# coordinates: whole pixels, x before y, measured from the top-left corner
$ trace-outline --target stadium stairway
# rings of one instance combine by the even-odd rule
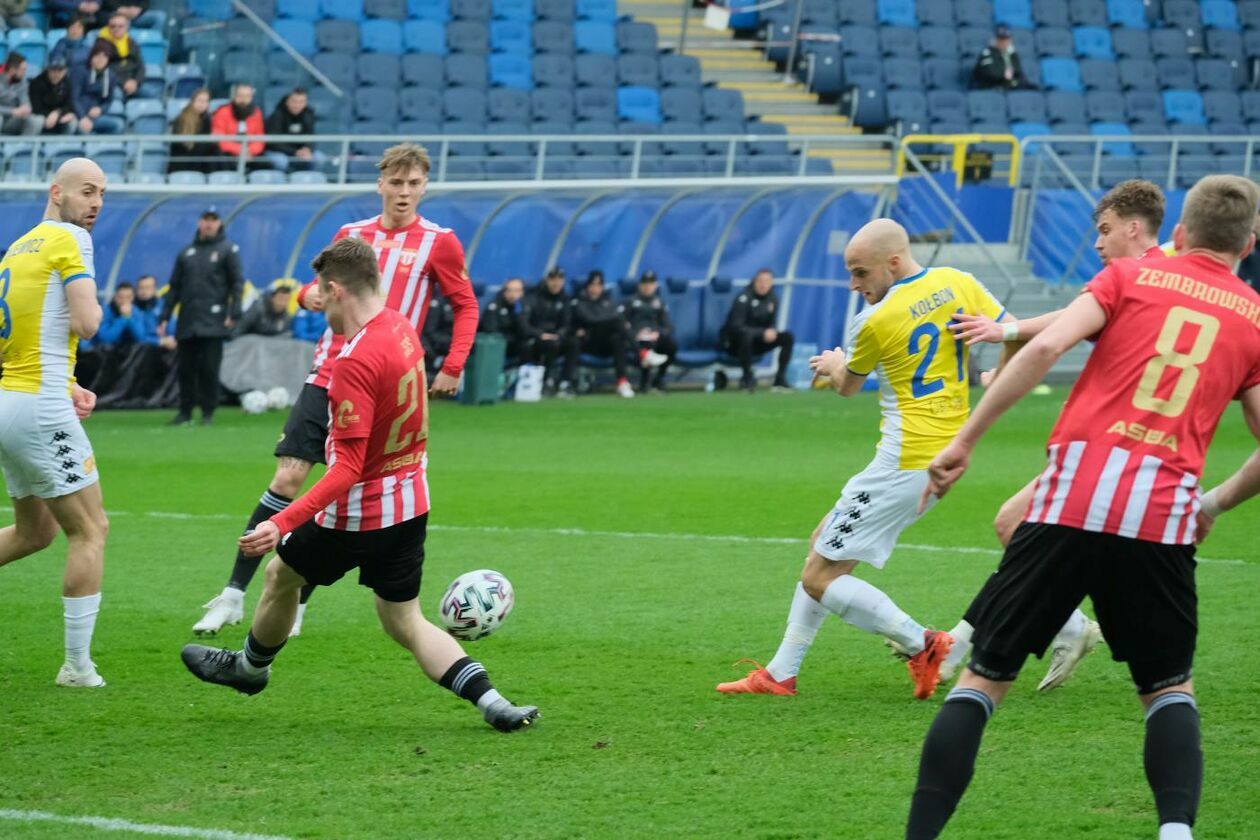
[[[861,130],[855,127],[831,105],[825,105],[799,81],[784,83],[783,76],[760,50],[733,39],[728,32],[719,33],[705,27],[703,10],[692,7],[689,13],[685,54],[699,59],[702,69],[702,80],[722,88],[737,90],[742,94],[748,116],[756,116],[765,122],[783,124],[790,135],[861,135]],[[656,27],[661,48],[676,48],[681,40],[680,4],[655,0],[618,0],[618,12]],[[886,149],[843,148],[811,149],[808,156],[830,161],[837,174],[891,171],[891,155]]]

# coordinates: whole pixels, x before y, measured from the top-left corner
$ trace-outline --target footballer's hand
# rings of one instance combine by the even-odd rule
[[[924,513],[932,497],[942,498],[962,476],[968,467],[970,452],[968,448],[954,441],[937,455],[928,467],[929,480],[920,500],[919,512]]]
[[[260,557],[275,549],[279,542],[281,537],[278,527],[268,519],[256,525],[254,529],[239,538],[238,545],[242,553],[248,557]]]
[[[982,371],[979,376],[979,380],[982,387],[986,389],[990,387],[997,375],[997,369],[992,369],[990,370]]]
[[[1200,511],[1196,516],[1196,523],[1195,544],[1200,545],[1205,541],[1213,527],[1216,519]]]
[[[429,391],[430,395],[435,396],[451,396],[455,394],[459,384],[459,377],[448,374],[440,371],[434,378]]]
[[[75,412],[79,420],[85,420],[90,416],[96,405],[97,397],[95,393],[76,384],[73,384],[71,391],[72,400]]]
[[[1003,327],[997,322],[983,315],[971,315],[964,313],[956,313],[948,326],[956,339],[965,340],[968,347],[980,343],[1003,343]]]
[[[302,306],[309,311],[316,312],[322,312],[324,308],[324,301],[318,283],[309,289],[302,298]]]
[[[819,377],[831,377],[834,371],[843,369],[846,360],[845,353],[839,346],[831,350],[827,350],[816,356],[811,357],[809,361],[811,370]]]

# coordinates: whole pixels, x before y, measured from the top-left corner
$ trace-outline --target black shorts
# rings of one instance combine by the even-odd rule
[[[976,653],[971,668],[988,679],[1013,679],[1028,654],[1042,655],[1072,612],[1087,596],[1091,599],[1104,636],[1116,661],[1127,662],[1141,694],[1189,680],[1197,636],[1197,602],[1193,545],[1168,545],[1056,525],[1023,522],[1016,530],[1000,564],[968,610]]]
[[[359,568],[359,583],[371,589],[385,601],[405,602],[418,597],[421,582],[427,519],[427,514],[387,528],[370,531],[342,531],[322,528],[310,520],[291,533],[279,546],[277,551],[281,559],[310,583],[326,586],[333,584],[354,568]]]
[[[291,410],[274,453],[276,457],[292,457],[311,463],[325,463],[325,446],[328,427],[329,411],[327,390],[311,384],[305,384]]]

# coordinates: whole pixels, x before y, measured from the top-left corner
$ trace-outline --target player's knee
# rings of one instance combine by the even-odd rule
[[[837,578],[851,571],[852,566],[848,564],[839,564],[827,561],[812,551],[802,571],[801,582],[806,593],[816,601],[821,601],[826,590]]]
[[[265,576],[266,589],[273,593],[279,593],[299,590],[306,582],[300,575],[286,564],[279,556],[275,556],[267,563]]]
[[[271,487],[273,491],[288,498],[295,498],[300,492],[312,467],[308,463],[292,460],[278,465]]]
[[[24,527],[19,526],[15,531],[20,544],[20,548],[24,554],[31,554],[41,551],[49,546],[55,538],[58,530],[56,523],[50,519],[41,519],[38,523]]]

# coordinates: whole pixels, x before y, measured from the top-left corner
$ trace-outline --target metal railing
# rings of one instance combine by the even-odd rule
[[[954,172],[957,186],[962,186],[967,165],[967,153],[972,146],[983,144],[1003,144],[1011,149],[1007,179],[1011,186],[1017,186],[1022,151],[1017,138],[1009,134],[996,134],[968,133],[966,134],[934,135],[930,134],[911,134],[903,136],[900,142],[896,170],[896,174],[900,177],[906,171],[906,155],[910,146],[934,145],[943,145],[951,148],[950,163]]]

